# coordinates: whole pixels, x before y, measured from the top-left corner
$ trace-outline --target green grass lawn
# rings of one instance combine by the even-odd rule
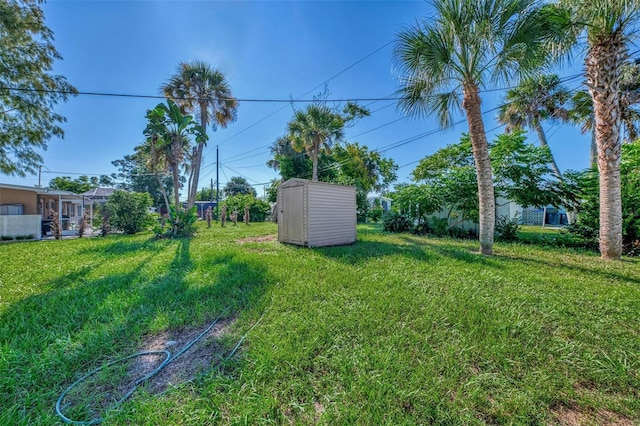
[[[495,244],[495,256],[487,258],[476,255],[477,242],[386,234],[374,225],[359,226],[356,245],[312,250],[285,245],[269,239],[241,240],[277,233],[273,223],[206,228],[202,223],[197,236],[190,240],[153,240],[149,234],[90,239],[0,244],[0,424],[59,424],[53,407],[61,392],[83,374],[107,362],[138,351],[146,338],[166,332],[204,326],[230,305],[229,317],[235,320],[221,346],[227,351],[261,318],[230,362],[159,396],[142,388],[117,409],[106,412],[105,425],[215,424],[552,424],[576,418],[586,424],[640,424],[640,261],[601,262],[596,253],[518,244]]]

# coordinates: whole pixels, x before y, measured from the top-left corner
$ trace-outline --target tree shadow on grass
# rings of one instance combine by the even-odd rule
[[[551,263],[546,260],[533,257],[506,255],[497,255],[496,257],[504,261],[517,262],[524,265],[530,265],[541,271],[548,270],[555,268],[567,270],[574,272],[576,276],[583,275],[596,275],[599,279],[608,280],[625,281],[631,283],[640,285],[640,279],[637,272],[640,268],[628,268],[627,273],[615,272],[610,268],[605,268],[606,262],[612,261],[604,261],[596,257],[592,257],[594,261],[590,263],[590,266],[584,266],[574,263],[564,263],[560,261],[556,263]],[[623,260],[617,262],[633,264],[632,260]]]
[[[139,351],[138,345],[145,337],[166,329],[199,326],[210,322],[228,307],[227,317],[237,317],[241,311],[259,303],[268,283],[267,268],[259,262],[247,262],[232,252],[208,255],[206,265],[195,264],[190,254],[190,240],[183,239],[152,247],[142,244],[148,255],[122,266],[118,273],[109,272],[94,279],[85,279],[90,270],[88,266],[42,284],[48,291],[24,299],[11,305],[0,314],[0,401],[0,406],[7,408],[0,417],[5,424],[22,424],[39,417],[46,425],[57,421],[52,406],[61,392],[77,378],[103,363]],[[118,241],[111,246],[119,252],[133,254],[141,245],[137,242]],[[162,267],[155,264],[149,269],[156,255],[175,247],[173,258]],[[110,263],[114,252],[105,252],[104,263]],[[201,282],[198,275],[206,276],[206,282]]]
[[[411,241],[406,244],[400,244],[367,240],[359,240],[351,245],[313,248],[314,251],[334,260],[342,262],[346,264],[353,265],[371,259],[393,256],[409,257],[418,260],[429,261],[433,256],[418,245]],[[301,247],[300,250],[308,250]]]

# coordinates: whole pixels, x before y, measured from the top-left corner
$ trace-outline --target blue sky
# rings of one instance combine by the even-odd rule
[[[65,76],[79,91],[150,95],[159,95],[159,86],[174,73],[180,61],[203,60],[218,68],[227,76],[235,96],[240,99],[270,99],[309,98],[320,91],[323,83],[340,72],[345,72],[327,82],[332,98],[377,98],[389,96],[398,88],[392,58],[392,45],[388,45],[402,28],[431,13],[427,2],[416,1],[80,1],[50,0],[43,5],[47,24],[55,33],[55,45],[65,59],[56,63],[54,71]],[[44,157],[42,184],[57,176],[67,176],[110,174],[116,171],[111,162],[133,152],[134,147],[142,142],[146,110],[154,107],[160,100],[80,95],[57,107],[57,111],[66,116],[64,140],[51,140]],[[269,145],[283,133],[294,111],[288,103],[240,102],[237,121],[209,135],[200,182],[206,186],[215,176],[215,146],[220,145],[220,186],[233,176],[244,176],[262,193],[262,184],[279,175],[266,166]],[[346,131],[347,139],[378,149],[439,128],[434,118],[404,118],[394,101],[362,102],[375,112]],[[383,152],[400,166],[399,182],[408,181],[416,161],[457,140],[467,125],[463,124]],[[546,124],[550,145],[561,169],[581,169],[588,166],[589,138],[569,125]],[[0,175],[0,182],[28,185],[38,184],[38,177],[17,178]],[[505,93],[491,92],[484,97],[483,111],[495,107]],[[561,77],[580,73],[581,64],[579,60],[571,67],[556,70]],[[487,113],[484,118],[487,130],[496,129],[495,113]],[[576,89],[582,79],[566,84],[569,89]],[[532,133],[529,140],[538,143]]]

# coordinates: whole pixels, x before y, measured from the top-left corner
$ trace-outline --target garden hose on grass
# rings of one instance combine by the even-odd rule
[[[229,311],[230,307],[227,307],[203,332],[190,342],[174,355],[166,350],[158,350],[139,352],[116,360],[93,370],[81,377],[64,390],[57,400],[55,407],[57,415],[67,424],[84,425],[91,425],[101,423],[103,418],[96,418],[89,421],[83,421],[73,420],[65,416],[62,412],[62,401],[69,391],[95,374],[112,365],[134,358],[147,355],[165,355],[166,357],[158,367],[143,377],[135,381],[131,389],[110,408],[116,407],[128,399],[135,391],[141,385],[148,380],[153,377],[169,364],[191,348],[195,344],[200,340],[211,330],[224,314]],[[224,358],[223,363],[233,357],[248,334],[262,320],[262,316],[242,337],[234,347],[230,353]]]

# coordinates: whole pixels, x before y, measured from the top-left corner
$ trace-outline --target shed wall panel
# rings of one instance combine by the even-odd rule
[[[309,235],[308,246],[340,245],[353,243],[356,239],[356,210],[355,189],[352,187],[316,184],[311,183],[309,187],[309,213]]]

